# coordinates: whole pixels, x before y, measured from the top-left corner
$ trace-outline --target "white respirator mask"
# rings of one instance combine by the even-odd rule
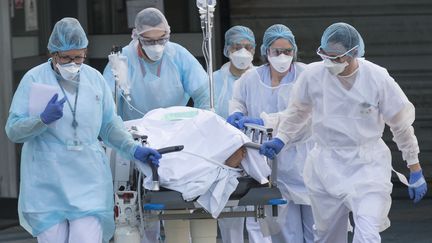
[[[73,62],[70,63],[66,64],[59,65],[61,64],[57,63],[56,62],[56,66],[61,76],[66,80],[71,80],[75,79],[79,72],[81,67],[81,64],[77,64]]]
[[[154,45],[142,45],[142,48],[150,60],[155,61],[157,61],[161,59],[162,58],[165,46],[163,45],[158,44]]]
[[[346,61],[342,63],[337,63],[333,62],[329,59],[324,59],[324,65],[332,75],[337,75],[341,73],[345,70],[345,67],[349,65]]]
[[[277,56],[268,56],[268,59],[270,63],[275,70],[280,73],[284,73],[285,72],[289,69],[293,59],[293,56],[285,55],[286,54],[281,54]]]
[[[248,51],[244,48],[240,49],[240,50],[230,53],[229,58],[233,65],[238,69],[243,70],[248,68],[251,64],[253,59],[253,55]]]

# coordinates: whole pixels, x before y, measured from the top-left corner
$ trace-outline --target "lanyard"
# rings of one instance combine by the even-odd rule
[[[77,101],[77,100],[79,92],[79,83],[77,84],[75,100],[74,101],[74,105],[73,109],[72,106],[69,100],[63,87],[59,81],[58,83],[65,97],[68,104],[68,106],[72,114],[73,119],[72,124],[71,124],[74,130],[74,134],[75,138],[77,135],[77,131],[76,131],[78,126],[78,122],[76,120]]]

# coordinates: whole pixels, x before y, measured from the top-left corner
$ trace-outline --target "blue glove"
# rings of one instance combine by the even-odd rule
[[[55,94],[50,100],[46,106],[44,111],[41,113],[40,117],[43,123],[48,124],[49,124],[59,119],[63,116],[63,110],[64,102],[66,101],[66,97],[60,100],[56,100],[58,99],[58,94]]]
[[[227,121],[228,123],[237,128],[239,128],[238,126],[238,122],[244,115],[244,114],[240,112],[236,112],[228,116]]]
[[[264,124],[263,120],[260,118],[253,118],[245,116],[243,116],[238,122],[238,127],[239,129],[243,129],[245,128],[244,125],[246,123],[251,123],[263,126]]]
[[[152,164],[156,166],[159,166],[159,159],[161,159],[161,154],[157,151],[153,149],[146,147],[138,146],[135,151],[134,156],[134,158],[142,162],[146,163],[150,161],[151,161]]]
[[[409,183],[410,185],[408,189],[409,193],[410,199],[414,199],[414,203],[418,202],[423,198],[427,191],[427,184],[422,173],[422,170],[418,170],[420,171],[412,172],[410,174]]]
[[[263,143],[260,147],[259,153],[262,154],[271,159],[274,159],[276,155],[277,154],[278,154],[284,146],[285,144],[278,138],[274,138],[269,141]]]

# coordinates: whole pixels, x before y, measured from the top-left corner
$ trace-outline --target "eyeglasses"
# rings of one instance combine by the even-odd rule
[[[75,56],[75,57],[60,55],[57,51],[56,55],[58,58],[58,62],[62,64],[67,64],[72,62],[72,61],[77,64],[80,64],[84,62],[86,58],[86,57],[85,53],[83,56]]]
[[[294,49],[292,48],[274,48],[270,47],[267,52],[269,56],[280,56],[278,55],[282,54],[290,56],[293,55],[294,51]]]
[[[340,55],[334,56],[330,56],[326,54],[324,50],[320,47],[319,46],[316,53],[323,59],[323,60],[328,59],[334,62],[342,62],[342,60],[341,59],[347,55],[349,53],[358,47],[358,45],[357,45],[352,48],[344,53]]]
[[[169,38],[170,37],[164,38],[163,38],[156,40],[146,38],[142,37],[140,37],[138,38],[141,44],[144,45],[148,46],[151,45],[164,45],[168,42]]]
[[[249,51],[251,52],[252,51],[256,48],[255,47],[253,44],[239,44],[235,43],[237,44],[232,44],[230,47],[231,50],[233,51],[237,51],[242,49],[243,48],[244,48]]]

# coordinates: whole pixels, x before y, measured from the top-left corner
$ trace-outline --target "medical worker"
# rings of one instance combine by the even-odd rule
[[[232,96],[232,92],[235,81],[245,72],[249,69],[253,67],[252,62],[256,46],[254,34],[248,27],[242,26],[234,26],[225,32],[225,35],[224,55],[229,58],[229,62],[225,63],[221,68],[213,73],[215,93],[215,110],[217,114],[226,119],[228,116],[229,101]],[[218,224],[221,235],[222,242],[227,243],[240,243],[244,242],[244,226],[245,218],[224,218],[218,219]],[[260,231],[258,227],[247,227],[250,239],[257,234],[254,230]],[[246,207],[236,207],[232,210],[239,211],[244,211]]]
[[[98,138],[102,138],[104,143],[116,149],[129,159],[136,159],[146,163],[149,159],[156,165],[161,156],[157,151],[139,146],[123,126],[123,122],[115,113],[114,104],[111,92],[103,77],[98,71],[83,63],[86,57],[88,41],[86,35],[79,22],[73,18],[64,18],[56,23],[48,42],[48,49],[52,57],[47,62],[33,68],[25,74],[19,85],[13,98],[6,126],[6,134],[14,143],[24,143],[21,158],[21,174],[19,203],[18,207],[19,211],[20,224],[42,243],[83,243],[108,242],[114,233],[113,194],[112,180],[110,166]],[[36,112],[37,108],[32,108],[39,98],[30,98],[37,87],[46,87],[46,91],[53,89],[58,91],[48,102],[41,112]]]
[[[209,102],[208,75],[198,61],[190,52],[180,45],[170,41],[170,27],[163,13],[155,8],[145,8],[135,16],[135,27],[132,32],[132,41],[122,49],[122,53],[127,59],[127,81],[130,94],[126,95],[125,91],[117,91],[121,94],[117,100],[117,113],[125,121],[141,118],[152,109],[174,106],[185,106],[191,97],[195,107],[205,109],[209,108]],[[142,242],[158,242],[160,227],[158,221],[147,222]],[[113,91],[115,86],[115,77],[110,63],[107,64],[103,75]]]
[[[297,82],[289,107],[280,116],[281,122],[276,137],[262,145],[260,152],[271,158],[286,145],[290,145],[307,120],[312,117],[312,135],[317,144],[308,156],[304,171],[305,182],[310,194],[316,230],[316,242],[337,243],[347,242],[347,228],[349,211],[353,213],[355,227],[353,243],[370,243],[381,242],[380,232],[390,226],[388,215],[391,204],[391,152],[381,138],[385,124],[389,125],[395,141],[410,169],[409,188],[409,196],[416,202],[420,201],[427,191],[427,187],[418,158],[419,148],[412,124],[415,118],[415,108],[398,85],[385,69],[362,58],[365,52],[365,48],[362,38],[355,28],[345,23],[335,23],[324,31],[317,53],[322,57],[323,61],[310,64]]]
[[[130,95],[127,97],[120,97],[118,104],[118,113],[125,121],[140,118],[146,113],[151,110],[157,108],[173,106],[185,106],[188,102],[189,98],[192,98],[196,108],[209,108],[208,76],[202,66],[192,54],[183,47],[175,43],[169,41],[170,37],[170,27],[165,17],[158,9],[152,8],[146,8],[137,14],[135,21],[135,27],[132,32],[132,40],[127,46],[122,49],[122,54],[127,57],[128,65],[128,72],[127,77],[130,89]],[[109,63],[104,71],[104,76],[113,90],[115,82],[111,66]]]
[[[244,123],[254,123],[268,127],[276,128],[277,122],[277,113],[287,108],[291,95],[292,87],[305,68],[305,64],[296,61],[298,51],[294,36],[289,28],[281,24],[277,24],[270,27],[265,31],[261,48],[261,55],[265,57],[268,63],[247,72],[236,82],[233,93],[233,97],[230,103],[230,115],[226,121],[241,129],[244,127]],[[313,147],[313,143],[310,139],[310,127],[306,126],[299,137],[278,156],[278,172],[277,181],[283,195],[289,203],[282,207],[281,212],[276,222],[281,231],[272,232],[273,243],[294,242],[313,242],[313,220],[310,202],[303,179],[302,172],[307,153]]]
[[[230,28],[225,34],[225,43],[223,53],[229,60],[229,62],[225,63],[221,68],[213,73],[215,94],[215,110],[217,114],[226,119],[228,116],[229,100],[231,99],[232,95],[233,86],[235,82],[244,72],[253,67],[252,61],[255,53],[255,48],[256,46],[254,34],[248,27],[238,25]]]

